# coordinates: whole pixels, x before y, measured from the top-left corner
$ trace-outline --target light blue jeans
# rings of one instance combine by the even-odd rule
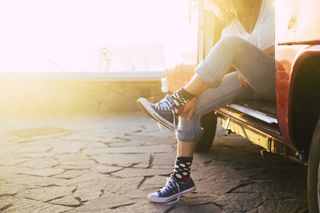
[[[238,37],[225,37],[218,42],[211,50],[206,58],[199,65],[196,69],[197,75],[206,83],[213,86],[206,90],[199,96],[196,108],[191,122],[184,118],[180,117],[176,133],[176,138],[180,141],[192,142],[200,140],[203,133],[200,122],[201,117],[206,114],[233,102],[237,99],[246,98],[270,100],[274,100],[275,94],[275,61],[274,57],[270,56],[252,44]],[[248,86],[240,84],[239,79],[239,74],[247,81]],[[231,67],[235,67],[236,71],[228,73]]]

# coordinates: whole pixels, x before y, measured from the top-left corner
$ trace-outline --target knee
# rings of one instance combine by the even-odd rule
[[[186,119],[180,117],[178,127],[176,131],[176,136],[177,140],[182,141],[187,141],[194,142],[199,141],[203,134],[203,130],[200,125],[200,119],[198,119],[195,115],[191,121],[189,121]]]
[[[222,46],[224,46],[230,48],[231,50],[245,42],[246,41],[241,38],[236,36],[228,36],[224,37],[220,40],[218,44]]]

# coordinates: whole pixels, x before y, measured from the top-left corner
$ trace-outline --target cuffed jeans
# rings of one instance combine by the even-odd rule
[[[192,118],[189,122],[186,118],[179,117],[179,123],[176,132],[176,136],[179,141],[191,142],[200,140],[203,133],[201,126],[200,120],[203,115],[222,107],[233,102],[237,99],[244,98],[257,98],[267,100],[274,100],[275,94],[275,62],[274,57],[268,55],[258,48],[250,43],[238,37],[233,37],[229,36],[222,39],[213,47],[206,58],[199,65],[196,69],[197,74],[205,83],[215,86],[209,88],[199,96],[196,108]],[[247,81],[248,85],[242,85],[239,81],[239,74]],[[231,67],[235,67],[236,71],[228,74]]]

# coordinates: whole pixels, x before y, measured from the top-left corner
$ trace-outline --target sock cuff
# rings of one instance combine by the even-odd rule
[[[188,162],[192,162],[193,158],[194,157],[180,157],[182,156],[178,157],[177,156],[176,160],[182,163]]]
[[[181,88],[181,89],[177,91],[177,93],[178,95],[183,97],[184,98],[188,100],[191,100],[196,96],[192,94],[187,91],[183,88]]]

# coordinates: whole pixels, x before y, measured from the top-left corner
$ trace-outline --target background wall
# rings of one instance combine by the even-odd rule
[[[132,112],[138,110],[136,99],[142,96],[147,98],[152,101],[159,100],[163,95],[160,90],[161,88],[160,81],[111,81],[99,82],[87,81],[39,80],[26,80],[0,79],[0,114],[48,113],[97,113],[120,112]]]

